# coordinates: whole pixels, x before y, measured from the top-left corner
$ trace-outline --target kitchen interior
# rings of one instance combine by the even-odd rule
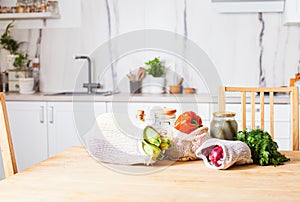
[[[154,111],[158,108],[175,109],[174,120],[186,111],[193,111],[201,116],[203,126],[210,127],[214,112],[218,111],[218,86],[259,87],[275,87],[300,86],[300,0],[182,0],[71,0],[0,0],[0,24],[1,46],[0,52],[1,90],[5,95],[10,128],[19,172],[53,156],[72,146],[88,145],[84,138],[94,135],[98,116],[106,113],[125,114],[128,120],[124,123],[118,120],[122,129],[130,133],[139,133],[145,123],[153,123]],[[275,140],[279,146],[279,150],[290,150],[292,138],[285,133],[290,128],[289,97],[284,93],[274,94],[275,104]],[[233,112],[240,130],[242,122],[240,101],[235,93],[228,93],[226,109]],[[19,44],[14,58],[2,40],[8,29],[8,35]],[[162,83],[154,82],[149,68],[152,64],[162,67]],[[20,54],[26,59],[18,66],[15,62]],[[4,172],[0,169],[0,178],[5,179]],[[255,109],[258,113],[261,108],[257,103]],[[270,110],[268,106],[264,108],[267,114]],[[264,129],[269,130],[270,126],[266,125]],[[250,107],[246,112],[250,115]]]

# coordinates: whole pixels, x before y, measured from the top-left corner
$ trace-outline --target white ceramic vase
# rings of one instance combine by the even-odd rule
[[[142,93],[153,93],[160,94],[165,92],[165,78],[163,77],[153,77],[152,75],[148,75],[143,79],[142,86]]]
[[[19,78],[19,93],[22,94],[31,94],[35,92],[33,89],[34,85],[34,78]]]

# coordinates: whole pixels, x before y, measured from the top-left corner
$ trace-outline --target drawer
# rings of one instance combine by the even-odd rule
[[[9,85],[8,83],[9,87],[9,91],[14,92],[15,91],[19,91],[19,82],[17,81],[9,81]]]
[[[25,71],[9,71],[8,75],[9,81],[15,80],[13,81],[18,81],[18,78],[24,78],[26,77],[28,73]]]

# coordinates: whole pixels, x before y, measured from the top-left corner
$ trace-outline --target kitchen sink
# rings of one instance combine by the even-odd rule
[[[93,92],[89,94],[88,92],[76,92],[68,91],[66,92],[62,92],[52,93],[48,93],[44,95],[47,96],[99,96],[97,95],[105,96],[112,95],[112,91],[105,91],[97,92]]]

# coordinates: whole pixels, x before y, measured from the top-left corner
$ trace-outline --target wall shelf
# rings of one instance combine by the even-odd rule
[[[60,18],[60,14],[57,14],[49,12],[43,12],[41,13],[12,13],[0,14],[0,20],[27,20],[42,19],[46,20],[47,19],[58,19]]]
[[[212,6],[217,12],[224,13],[249,13],[268,12],[283,12],[284,10],[284,6],[285,0],[211,0]]]
[[[300,23],[300,0],[286,0],[285,5],[285,11],[283,20],[283,24],[286,25],[299,25]]]

